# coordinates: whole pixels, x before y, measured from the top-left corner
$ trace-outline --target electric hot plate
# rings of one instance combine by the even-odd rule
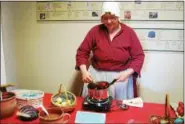
[[[98,100],[91,98],[88,96],[84,99],[84,101],[82,105],[84,110],[87,110],[101,112],[108,112],[110,110],[112,103],[113,98],[110,96],[107,98],[102,100]]]

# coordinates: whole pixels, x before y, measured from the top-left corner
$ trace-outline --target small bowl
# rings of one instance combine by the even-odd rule
[[[17,106],[16,96],[15,93],[11,92],[2,92],[2,99],[0,101],[0,118],[5,118],[13,115]]]
[[[74,110],[75,109],[76,101],[76,96],[72,93],[68,91],[66,91],[68,100],[68,103],[67,101],[65,92],[63,92],[56,94],[51,97],[51,102],[55,107],[59,107],[60,108],[65,112],[70,112]],[[61,100],[58,100],[59,99]]]
[[[52,107],[54,108],[46,108],[47,112],[48,110],[49,116],[47,115],[46,114],[44,111],[40,111],[39,116],[39,120],[41,124],[43,123],[45,124],[49,124],[60,123],[64,124],[68,122],[70,118],[70,114],[66,113],[64,113],[64,111],[57,107]]]

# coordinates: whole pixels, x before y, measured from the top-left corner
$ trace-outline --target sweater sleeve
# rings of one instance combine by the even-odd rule
[[[131,47],[130,51],[131,59],[129,66],[130,69],[131,67],[134,71],[134,76],[138,77],[137,76],[139,75],[140,77],[140,72],[143,65],[144,59],[145,56],[140,42],[135,32],[133,31],[135,30],[131,30],[130,34],[131,38]]]
[[[76,64],[75,69],[78,70],[79,70],[79,66],[83,64],[85,64],[87,67],[88,65],[90,53],[92,49],[93,45],[93,40],[94,42],[93,38],[94,34],[93,27],[86,35],[84,39],[78,48],[76,54]]]

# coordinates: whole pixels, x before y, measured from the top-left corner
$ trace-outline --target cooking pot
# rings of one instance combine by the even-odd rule
[[[92,99],[98,100],[100,101],[108,98],[109,96],[108,92],[108,88],[118,80],[116,79],[115,79],[110,83],[109,83],[105,81],[101,81],[94,83],[96,82],[89,83],[87,87],[88,87],[88,97]]]

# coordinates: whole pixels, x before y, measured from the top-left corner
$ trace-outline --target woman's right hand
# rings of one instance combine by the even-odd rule
[[[80,64],[80,68],[82,75],[82,81],[85,83],[89,83],[93,81],[93,79],[91,75],[87,70],[86,65],[82,64],[81,66]]]
[[[85,83],[89,83],[93,81],[93,79],[91,75],[88,71],[82,71],[82,81]]]

